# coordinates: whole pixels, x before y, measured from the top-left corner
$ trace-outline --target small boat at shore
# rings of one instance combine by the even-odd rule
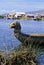
[[[34,18],[33,20],[34,20],[38,21],[43,19],[39,18]]]

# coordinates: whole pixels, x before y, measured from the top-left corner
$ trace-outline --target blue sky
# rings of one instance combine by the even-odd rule
[[[40,10],[44,9],[44,0],[0,0],[0,13],[13,11],[25,11],[23,12],[29,11],[33,11]]]

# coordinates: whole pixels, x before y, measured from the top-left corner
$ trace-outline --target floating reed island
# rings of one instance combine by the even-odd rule
[[[13,50],[9,53],[7,54],[9,55],[3,54],[3,51],[0,55],[0,65],[39,65],[39,63],[36,58],[36,53],[35,52],[37,51],[31,48],[33,47],[29,48],[30,47],[27,48],[21,45],[18,49],[18,50],[14,51],[16,50]],[[21,49],[19,49],[19,48],[20,48]],[[31,50],[32,50],[32,51],[31,52]],[[8,57],[7,58],[7,56],[8,56]]]

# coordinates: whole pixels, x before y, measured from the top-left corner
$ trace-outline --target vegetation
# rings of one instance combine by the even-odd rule
[[[0,20],[2,18],[6,18],[6,16],[4,16],[0,15]]]
[[[38,53],[41,51],[42,47],[38,44],[36,45],[35,43],[35,45],[30,43],[30,44],[27,45],[27,44],[24,43],[26,42],[22,43],[21,43],[16,50],[14,49],[10,51],[6,56],[6,53],[4,52],[0,52],[0,65],[39,65],[39,64],[36,57],[37,57]]]
[[[38,65],[38,63],[36,59],[36,49],[32,48],[30,44],[30,48],[28,45],[26,48],[25,43],[23,46],[22,44],[15,50],[17,51],[14,51],[12,50],[10,55],[7,61],[6,65]],[[37,49],[37,51],[38,51],[38,50]]]

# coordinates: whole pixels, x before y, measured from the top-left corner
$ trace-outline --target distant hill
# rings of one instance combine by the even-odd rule
[[[30,14],[44,14],[44,10],[37,10],[39,11],[33,11],[25,12],[23,13]],[[9,14],[10,12],[8,13],[4,13],[0,15],[5,16]],[[15,13],[15,12],[14,11],[14,13]]]
[[[39,11],[34,11],[26,12],[26,14],[38,14],[36,13],[40,14],[44,14],[44,10],[37,10]]]
[[[5,16],[9,14],[9,12],[4,12],[0,13],[0,15]]]

